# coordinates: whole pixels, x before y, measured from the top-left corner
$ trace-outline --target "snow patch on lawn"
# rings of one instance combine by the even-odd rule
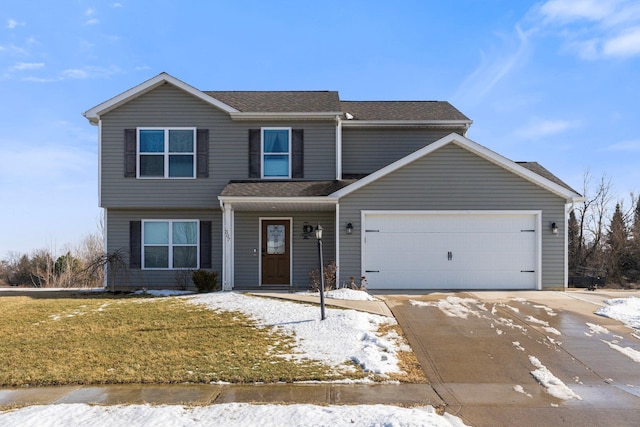
[[[550,395],[563,400],[568,400],[572,399],[581,400],[583,399],[575,393],[559,379],[552,374],[536,357],[530,355],[529,359],[532,365],[538,369],[531,371],[531,375],[543,386]]]
[[[0,412],[0,424],[10,426],[35,427],[47,427],[72,425],[85,427],[120,426],[134,427],[159,426],[178,426],[185,427],[207,425],[217,425],[229,427],[244,427],[253,425],[272,426],[286,425],[293,426],[336,426],[340,425],[361,426],[410,426],[461,427],[465,425],[461,419],[446,413],[440,417],[432,406],[405,408],[386,405],[365,405],[323,406],[306,404],[288,405],[255,405],[243,403],[229,403],[198,407],[188,407],[173,405],[154,406],[148,405],[135,405],[93,406],[85,404],[64,404],[40,406],[31,406],[11,411]]]
[[[355,290],[347,288],[342,288],[338,289],[332,290],[325,292],[325,297],[328,298],[340,300],[363,301],[376,301],[377,299],[365,291]],[[299,292],[296,294],[302,295],[315,296],[319,296],[319,292]]]
[[[170,290],[148,290],[144,289],[133,292],[134,295],[148,295],[156,297],[163,297],[176,296],[189,295],[195,293],[192,291]]]
[[[605,300],[604,302],[606,305],[597,310],[596,314],[618,320],[622,322],[627,326],[640,331],[640,298],[631,297],[629,298],[620,298]]]
[[[229,311],[238,311],[252,318],[261,327],[277,328],[287,334],[295,336],[298,353],[290,356],[299,359],[308,358],[321,361],[331,366],[343,369],[350,368],[343,363],[351,361],[361,366],[363,370],[377,374],[399,373],[397,352],[401,350],[406,352],[408,347],[404,345],[402,339],[393,331],[383,336],[378,335],[379,327],[385,325],[395,325],[396,321],[392,318],[352,310],[326,309],[326,320],[320,320],[320,308],[316,305],[304,304],[245,295],[233,292],[203,294],[187,297],[187,301],[205,306],[211,309]]]

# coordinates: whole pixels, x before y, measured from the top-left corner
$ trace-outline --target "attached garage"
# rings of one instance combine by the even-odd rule
[[[540,246],[541,212],[537,211],[362,211],[362,273],[367,279],[369,289],[539,289],[541,268]]]

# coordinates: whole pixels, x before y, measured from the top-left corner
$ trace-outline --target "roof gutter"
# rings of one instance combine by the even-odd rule
[[[245,120],[287,120],[296,119],[319,120],[335,120],[336,115],[342,114],[342,112],[233,112],[229,114],[232,119],[240,121]]]
[[[445,128],[456,127],[463,127],[465,130],[469,128],[472,123],[472,120],[342,120],[342,127],[441,127]]]

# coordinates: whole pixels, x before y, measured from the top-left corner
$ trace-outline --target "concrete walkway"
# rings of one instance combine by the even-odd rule
[[[0,407],[80,403],[105,405],[128,404],[181,405],[205,405],[236,402],[259,403],[264,404],[271,403],[335,405],[360,404],[383,404],[403,406],[418,406],[431,405],[435,407],[442,407],[442,402],[430,386],[423,384],[376,384],[372,385],[319,383],[317,384],[275,384],[241,385],[213,384],[143,385],[70,386],[50,387],[36,387],[5,389],[0,390]]]

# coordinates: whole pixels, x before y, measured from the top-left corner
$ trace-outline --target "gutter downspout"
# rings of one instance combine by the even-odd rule
[[[335,154],[336,158],[336,180],[342,180],[342,121],[339,115],[336,115],[336,135],[335,140],[336,144],[336,150]]]

